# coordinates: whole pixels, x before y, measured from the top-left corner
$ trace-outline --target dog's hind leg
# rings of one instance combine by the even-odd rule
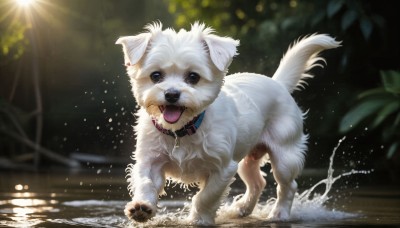
[[[277,184],[277,198],[274,206],[268,216],[268,219],[275,220],[285,220],[289,218],[292,205],[295,194],[297,190],[297,184],[295,180],[300,173],[303,167],[304,157],[304,144],[306,140],[307,136],[302,135],[298,142],[294,144],[289,146],[287,145],[282,147],[278,146],[271,147],[271,150],[268,152],[274,177]]]
[[[263,144],[259,144],[252,149],[252,151],[244,158],[243,158],[239,164],[238,173],[240,177],[246,185],[246,191],[244,195],[237,201],[233,202],[232,208],[237,211],[239,216],[246,216],[251,214],[262,192],[266,185],[266,181],[262,175],[260,169],[260,165],[261,159],[267,152],[268,148]]]

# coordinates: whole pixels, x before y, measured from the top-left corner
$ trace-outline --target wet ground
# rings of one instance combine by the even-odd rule
[[[160,204],[162,208],[156,218],[147,224],[133,224],[128,221],[123,214],[123,208],[129,200],[123,170],[110,167],[102,167],[83,172],[63,172],[59,171],[35,173],[13,172],[0,172],[0,227],[7,227],[112,227],[161,226],[186,226],[184,221],[185,213],[184,207],[186,200],[194,193],[181,191],[179,187],[169,188],[173,193],[163,198]],[[217,221],[218,225],[225,227],[238,226],[269,227],[339,227],[359,225],[359,226],[396,227],[400,226],[400,192],[398,188],[385,186],[373,187],[361,186],[357,188],[338,188],[346,183],[338,183],[337,190],[331,191],[330,200],[323,205],[319,205],[316,199],[293,206],[292,217],[288,222],[270,222],[263,219],[267,212],[269,206],[260,204],[252,217],[236,219],[224,215],[228,212],[221,208]],[[242,185],[238,182],[233,185],[232,194],[236,195],[242,192]],[[263,196],[266,200],[267,195],[274,195],[274,187],[270,185]]]

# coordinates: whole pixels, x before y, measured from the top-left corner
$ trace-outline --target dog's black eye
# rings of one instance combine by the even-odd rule
[[[150,77],[153,83],[158,83],[162,80],[163,76],[161,72],[157,71],[153,72],[150,74]]]
[[[197,73],[193,72],[189,72],[185,80],[188,83],[194,85],[198,83],[200,79],[200,75]]]

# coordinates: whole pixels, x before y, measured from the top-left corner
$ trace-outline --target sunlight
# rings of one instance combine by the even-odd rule
[[[24,7],[28,7],[28,6],[33,4],[35,1],[36,0],[16,0],[18,4],[19,5]]]

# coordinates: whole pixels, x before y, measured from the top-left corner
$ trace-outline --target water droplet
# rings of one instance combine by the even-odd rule
[[[100,126],[97,126],[96,129],[99,130],[100,128]]]
[[[105,109],[103,109],[103,113],[106,113],[107,110]]]
[[[86,118],[83,119],[85,123],[87,120]]]
[[[97,170],[97,174],[99,174],[103,171],[100,169],[99,169]]]
[[[107,121],[112,122],[112,118],[108,118],[110,119]]]
[[[80,180],[80,186],[84,185],[83,184],[82,180],[81,182]]]
[[[106,90],[104,90],[104,92],[106,95],[108,91]]]

